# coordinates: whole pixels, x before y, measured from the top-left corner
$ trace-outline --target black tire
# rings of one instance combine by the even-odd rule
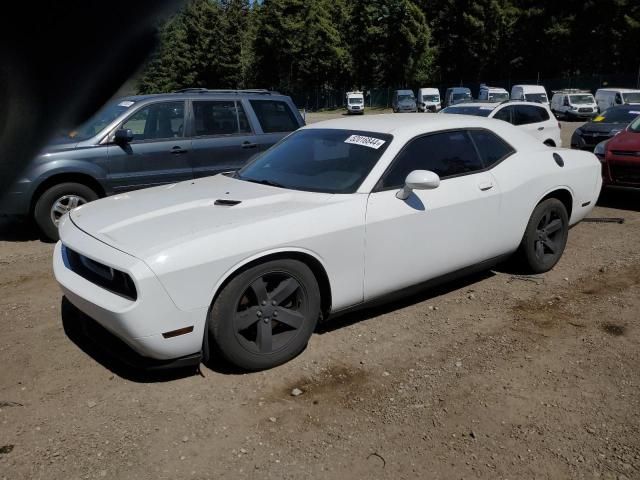
[[[68,182],[55,185],[49,188],[42,193],[36,202],[33,214],[35,221],[43,236],[50,240],[55,241],[59,239],[57,223],[54,220],[52,210],[55,204],[65,199],[77,198],[81,199],[78,205],[98,199],[99,197],[97,193],[89,187],[83,184],[72,182]]]
[[[559,199],[551,198],[538,204],[531,216],[519,249],[519,255],[526,269],[534,273],[543,273],[552,269],[561,257],[567,242],[569,222],[567,211],[563,203]]]
[[[254,371],[271,368],[286,362],[298,355],[306,346],[316,326],[320,313],[320,293],[317,281],[311,270],[302,262],[290,259],[282,259],[267,262],[250,268],[235,276],[220,292],[211,309],[208,321],[208,332],[211,336],[212,346],[229,362],[243,369]]]

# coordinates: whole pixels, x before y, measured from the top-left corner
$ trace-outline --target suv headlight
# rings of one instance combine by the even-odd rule
[[[606,147],[608,140],[607,140],[597,144],[594,150],[594,154],[602,161],[605,159]]]
[[[580,136],[582,136],[583,132],[581,129],[582,128],[577,128],[575,131],[576,134]]]

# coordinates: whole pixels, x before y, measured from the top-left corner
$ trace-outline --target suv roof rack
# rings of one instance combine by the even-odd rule
[[[173,91],[173,93],[213,93],[236,94],[255,94],[266,95],[279,94],[278,92],[265,89],[211,89],[195,87],[189,87]]]
[[[591,94],[591,90],[581,89],[570,89],[572,88],[568,89],[553,90],[552,93],[572,94],[581,93],[586,93]]]

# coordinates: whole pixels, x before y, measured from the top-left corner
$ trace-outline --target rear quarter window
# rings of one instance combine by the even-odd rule
[[[289,132],[299,129],[298,120],[287,103],[282,101],[272,100],[250,100],[250,103],[256,115],[264,133]]]
[[[470,134],[481,158],[484,168],[490,168],[503,160],[515,152],[515,150],[509,144],[496,134],[490,131],[482,129],[483,130],[471,130]]]

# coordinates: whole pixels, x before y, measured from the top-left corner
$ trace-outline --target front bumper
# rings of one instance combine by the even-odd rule
[[[157,277],[143,261],[100,242],[76,227],[66,215],[60,226],[61,241],[56,244],[53,259],[54,275],[67,299],[78,309],[125,343],[141,356],[157,360],[167,360],[190,356],[201,351],[207,314],[207,308],[186,311],[179,309],[171,299]],[[92,260],[126,273],[134,280],[138,298],[132,300],[111,292],[79,275],[68,266],[63,253],[63,245]],[[191,332],[166,338],[167,333],[192,328]]]

